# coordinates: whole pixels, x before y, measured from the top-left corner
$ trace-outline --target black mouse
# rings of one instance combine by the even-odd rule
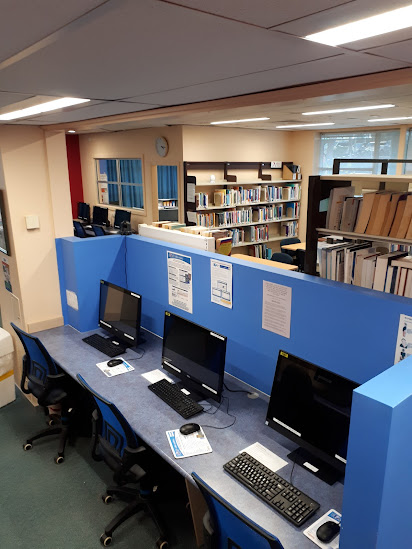
[[[199,425],[195,423],[189,423],[185,424],[180,427],[180,433],[184,435],[188,435],[192,433],[196,432],[200,430],[200,425]]]
[[[123,363],[123,360],[121,359],[112,359],[107,362],[107,366],[109,367],[113,367]]]
[[[340,529],[340,524],[336,522],[332,521],[327,521],[318,528],[316,534],[319,540],[325,543],[327,543],[334,539],[335,536],[339,533]]]

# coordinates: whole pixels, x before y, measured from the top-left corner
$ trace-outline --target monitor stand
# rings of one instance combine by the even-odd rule
[[[116,345],[117,345],[121,348],[125,349],[125,350],[129,348],[135,348],[140,345],[146,342],[146,339],[139,334],[138,336],[138,340],[135,346],[133,343],[128,343],[124,341],[119,339],[115,336],[110,336],[106,338]]]
[[[181,390],[183,390],[184,394],[185,394],[191,398],[196,402],[203,401],[201,400],[206,400],[207,397],[199,393],[188,387],[182,381],[177,383],[176,382],[177,387]]]
[[[287,457],[310,472],[329,485],[332,485],[339,480],[343,479],[344,474],[315,456],[308,451],[301,447],[289,453]]]

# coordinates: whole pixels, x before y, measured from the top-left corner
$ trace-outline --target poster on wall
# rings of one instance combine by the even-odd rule
[[[287,338],[290,338],[291,308],[292,288],[267,281],[263,281],[262,325],[262,328]]]
[[[5,257],[2,260],[2,266],[4,279],[5,287],[7,291],[12,292],[12,287],[10,277],[10,270],[8,261]]]
[[[167,251],[168,288],[169,304],[192,314],[193,311],[192,284],[192,272],[191,257],[169,251]]]
[[[99,202],[102,204],[109,204],[108,184],[106,183],[101,183],[100,181],[99,186]]]
[[[394,364],[399,362],[412,354],[412,317],[407,315],[401,314],[400,317],[398,331],[398,335],[396,344]]]
[[[211,268],[211,302],[228,308],[232,308],[232,264],[227,262],[217,261],[212,259],[210,260]]]

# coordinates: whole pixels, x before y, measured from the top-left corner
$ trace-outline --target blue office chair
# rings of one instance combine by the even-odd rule
[[[67,378],[57,362],[52,358],[38,338],[30,335],[11,323],[12,327],[22,343],[25,351],[23,358],[23,369],[21,381],[21,389],[23,393],[33,395],[37,398],[39,405],[43,407],[46,415],[48,416],[48,406],[61,405],[61,415],[49,415],[49,427],[28,438],[23,446],[26,451],[32,449],[34,441],[51,435],[60,434],[58,452],[54,462],[58,464],[63,463],[66,442],[68,437],[69,415],[69,400],[67,386]]]
[[[272,254],[271,260],[274,261],[283,263],[288,264],[294,264],[293,258],[289,255],[285,253],[280,252],[276,252]]]
[[[127,519],[142,511],[146,512],[152,519],[158,531],[157,548],[166,549],[168,545],[162,521],[154,501],[157,487],[154,482],[152,475],[153,463],[155,457],[148,448],[142,446],[136,435],[125,418],[113,403],[105,399],[91,388],[79,373],[77,378],[81,385],[88,391],[95,401],[96,408],[93,414],[93,430],[94,438],[92,452],[93,459],[97,461],[104,460],[113,471],[116,486],[107,487],[106,494],[102,496],[103,502],[107,504],[111,502],[114,496],[129,502],[128,506],[115,517],[106,528],[99,541],[107,547],[112,541],[113,532]],[[139,488],[125,487],[130,483],[139,483]]]
[[[283,246],[287,245],[300,243],[301,241],[299,238],[295,237],[287,237],[289,238],[282,239],[280,242],[280,248],[282,253],[286,253],[291,256],[294,260],[298,257],[296,251],[291,250],[283,249]]]
[[[105,236],[106,234],[102,226],[92,224],[92,228],[94,232],[95,236]]]
[[[196,473],[192,473],[193,478],[206,501],[208,510],[203,519],[204,541],[204,549],[284,549],[278,538],[277,538],[259,526],[236,509],[219,495],[199,477]]]

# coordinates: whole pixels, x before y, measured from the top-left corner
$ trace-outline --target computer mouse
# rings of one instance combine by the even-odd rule
[[[113,367],[123,363],[123,360],[121,359],[111,359],[113,360],[109,360],[107,364],[108,367]]]
[[[316,534],[319,540],[325,543],[327,543],[334,539],[335,536],[339,533],[340,529],[340,524],[336,522],[332,521],[328,521],[323,524],[317,529]]]
[[[185,424],[180,427],[180,433],[184,435],[188,435],[192,433],[196,432],[200,430],[200,425],[199,425],[195,423],[189,423]]]

